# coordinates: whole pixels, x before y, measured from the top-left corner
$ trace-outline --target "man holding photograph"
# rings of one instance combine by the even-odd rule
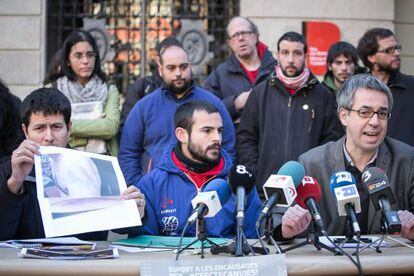
[[[32,92],[26,97],[21,106],[22,128],[26,138],[12,154],[10,162],[4,162],[0,168],[0,240],[17,239],[42,238],[45,236],[37,197],[34,173],[34,156],[40,154],[39,146],[48,146],[67,147],[68,138],[71,126],[71,106],[68,99],[55,88],[41,88]],[[134,199],[137,203],[141,218],[144,213],[145,201],[144,197],[137,188],[130,186],[122,195],[122,199]],[[106,239],[106,231],[77,235],[83,239]]]

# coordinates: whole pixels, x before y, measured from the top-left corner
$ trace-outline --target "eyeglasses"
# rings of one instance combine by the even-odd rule
[[[377,50],[377,53],[383,53],[389,55],[394,54],[397,49],[399,53],[400,51],[401,53],[402,47],[401,45],[394,45],[396,46],[389,47],[385,49],[381,50]]]
[[[389,119],[391,116],[391,112],[390,112],[386,110],[375,111],[371,109],[362,108],[358,110],[351,109],[349,108],[345,108],[346,110],[351,111],[357,112],[358,116],[364,118],[372,118],[376,113],[378,117],[378,118],[383,120],[384,119]]]
[[[77,52],[72,55],[72,56],[75,60],[79,62],[79,61],[84,60],[82,59],[86,57],[87,60],[91,60],[95,58],[96,56],[97,55],[93,52],[91,52],[83,53]]]
[[[253,34],[253,32],[251,31],[239,31],[241,32],[237,32],[230,36],[229,39],[235,39],[241,37],[239,36],[245,37],[251,34]]]

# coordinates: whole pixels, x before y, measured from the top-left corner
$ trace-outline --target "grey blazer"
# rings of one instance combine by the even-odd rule
[[[330,178],[334,173],[345,170],[343,149],[344,137],[335,142],[330,142],[326,144],[315,148],[303,154],[299,157],[299,161],[304,165],[307,175],[314,177],[318,180],[322,191],[322,198],[319,204],[321,213],[327,230],[330,235],[346,235],[346,217],[339,217],[335,200],[331,194],[329,186],[330,184]],[[413,213],[414,211],[414,148],[406,144],[391,138],[386,137],[383,143],[380,145],[376,161],[376,166],[384,170],[389,179],[396,203],[391,205],[392,210],[408,210]],[[368,234],[376,234],[380,233],[380,211],[376,211],[370,201],[369,205],[368,222]]]

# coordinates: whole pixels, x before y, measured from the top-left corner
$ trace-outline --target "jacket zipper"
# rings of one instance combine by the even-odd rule
[[[201,188],[198,188],[198,187],[191,177],[187,174],[188,173],[183,172],[187,177],[194,185],[195,186],[197,191],[197,195],[201,192]],[[197,238],[198,228],[198,222],[197,220],[195,232],[195,237],[193,238]],[[210,179],[206,180],[204,184],[203,185],[211,180],[217,176],[212,176]]]
[[[288,113],[286,125],[286,130],[285,147],[285,158],[283,159],[287,160],[288,156],[288,152],[289,134],[289,128],[291,113],[292,99],[292,95],[290,95],[288,99],[288,103],[287,108],[288,106]]]

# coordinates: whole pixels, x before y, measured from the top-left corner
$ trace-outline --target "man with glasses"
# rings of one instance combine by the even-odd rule
[[[380,234],[380,223],[381,211],[375,210],[369,199],[369,195],[362,186],[361,180],[362,172],[369,167],[380,167],[388,177],[396,202],[391,205],[391,209],[397,210],[402,224],[402,236],[414,241],[414,180],[412,176],[414,172],[414,148],[404,143],[386,136],[388,124],[393,106],[393,97],[388,87],[376,77],[368,74],[363,74],[350,77],[338,92],[337,99],[339,118],[346,131],[346,135],[336,142],[331,142],[308,151],[299,157],[299,161],[304,165],[307,174],[317,179],[321,185],[323,195],[320,204],[320,211],[328,231],[329,235],[346,235],[345,221],[338,216],[336,201],[330,191],[330,178],[335,172],[348,171],[354,176],[360,197],[361,203],[361,213],[357,213],[357,219],[361,228],[361,234]]]
[[[369,30],[361,37],[357,48],[361,59],[366,67],[369,68],[371,74],[377,77],[385,83],[390,89],[393,95],[394,101],[394,107],[393,116],[390,118],[388,135],[393,138],[397,139],[414,146],[414,128],[407,125],[403,122],[414,122],[414,111],[413,107],[414,101],[414,77],[400,73],[401,59],[400,61],[401,48],[393,32],[388,29],[380,28],[374,28]]]
[[[236,17],[229,21],[227,28],[227,46],[231,49],[232,53],[230,57],[213,71],[206,80],[205,84],[209,91],[213,91],[225,104],[235,124],[239,123],[241,113],[250,94],[253,87],[264,80],[272,71],[276,62],[266,45],[259,41],[259,33],[257,27],[252,21],[247,18],[241,17]]]

